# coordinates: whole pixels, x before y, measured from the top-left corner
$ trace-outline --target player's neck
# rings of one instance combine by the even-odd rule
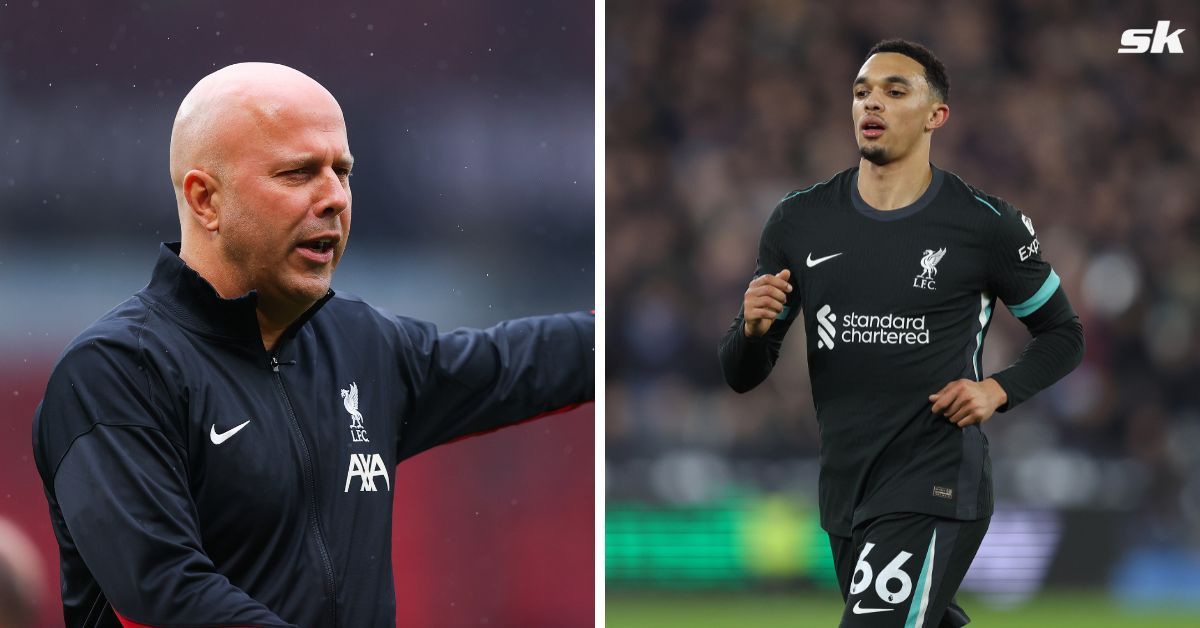
[[[303,310],[296,314],[293,309],[287,308],[277,311],[267,308],[263,308],[261,301],[256,311],[264,347],[269,352],[275,350],[282,335],[287,329],[294,322],[303,314]]]
[[[884,211],[898,209],[912,204],[925,192],[932,178],[932,170],[929,163],[927,152],[919,151],[907,158],[881,165],[877,165],[861,158],[857,186],[862,199],[873,208]]]
[[[222,299],[232,299],[244,295],[253,288],[253,284],[246,283],[245,273],[232,270],[227,263],[222,262],[214,253],[190,246],[186,238],[181,246],[180,256],[183,261],[209,283]],[[256,311],[264,348],[269,351],[274,349],[282,335],[312,304],[295,303],[260,289],[256,304]]]

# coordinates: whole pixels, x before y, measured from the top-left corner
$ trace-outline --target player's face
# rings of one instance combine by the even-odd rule
[[[307,306],[325,295],[349,237],[351,218],[351,193],[349,179],[352,160],[340,107],[329,98],[296,103],[284,103],[255,113],[252,123],[244,129],[237,149],[228,162],[226,194],[221,212],[220,233],[224,257],[267,299]]]
[[[870,162],[881,165],[904,158],[937,124],[936,113],[939,107],[946,107],[939,102],[925,79],[923,66],[909,57],[898,53],[878,53],[869,57],[862,67],[853,85],[852,115],[855,126],[856,139],[861,155]]]

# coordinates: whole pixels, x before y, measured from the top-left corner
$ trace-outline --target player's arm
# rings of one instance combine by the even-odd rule
[[[195,506],[189,494],[185,452],[177,436],[167,435],[171,428],[148,386],[152,375],[130,352],[93,342],[68,354],[55,369],[38,412],[34,443],[35,456],[52,504],[56,503],[70,538],[59,538],[64,550],[78,552],[104,595],[93,603],[98,614],[108,603],[125,625],[291,626],[218,573],[201,545]]]
[[[934,402],[933,411],[944,415],[960,426],[984,422],[995,411],[1005,412],[1062,378],[1081,362],[1084,351],[1084,338],[1081,324],[1062,287],[1059,276],[1042,258],[1032,226],[1016,209],[998,199],[992,199],[1001,212],[989,259],[989,290],[1001,299],[1030,332],[1032,337],[1015,363],[979,383],[961,380],[949,384],[929,399]]]
[[[767,378],[778,358],[783,339],[788,329],[799,313],[800,305],[798,294],[794,289],[795,279],[785,257],[778,246],[783,240],[783,212],[780,204],[768,220],[760,240],[757,268],[755,274],[743,296],[742,308],[719,344],[718,353],[725,379],[730,387],[739,393],[748,392]]]
[[[398,353],[413,393],[411,414],[403,419],[399,448],[399,460],[429,448],[471,434],[488,431],[543,414],[564,410],[594,399],[595,377],[594,342],[594,316],[587,311],[509,320],[487,329],[462,329],[440,334],[432,324],[398,318],[402,340]]]
[[[1002,412],[1014,407],[1065,376],[1080,364],[1084,354],[1084,337],[1082,325],[1061,286],[1056,285],[1049,299],[1040,307],[1034,311],[1018,317],[1030,332],[1032,337],[1017,360],[1007,368],[991,376],[1007,393],[1006,402],[997,409]],[[1052,278],[1056,284],[1059,278],[1055,274]],[[1016,316],[1017,311],[1010,306]]]

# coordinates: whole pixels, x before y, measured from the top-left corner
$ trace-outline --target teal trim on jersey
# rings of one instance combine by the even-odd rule
[[[780,202],[784,202],[794,197],[808,192],[812,190],[816,187],[822,184],[818,183],[803,190],[793,192],[782,199]]]
[[[784,202],[794,197],[811,191],[817,187],[833,181],[831,180],[837,176],[836,174],[823,182],[816,183],[805,189],[793,192],[781,199],[780,203]]]
[[[776,315],[775,320],[786,320],[790,312],[790,306],[785,305],[781,311],[781,312]]]
[[[993,205],[984,199],[977,195],[975,195],[974,198],[988,207],[998,216],[1002,215]]]
[[[1019,304],[1009,306],[1011,313],[1015,316],[1019,318],[1027,316],[1038,310],[1040,307],[1046,303],[1060,285],[1060,278],[1052,268],[1050,273],[1041,287],[1027,300]]]
[[[904,628],[922,628],[929,601],[931,580],[929,576],[934,558],[936,538],[936,527],[935,527],[915,589],[920,595],[920,601],[915,596],[912,601]]]
[[[977,345],[972,357],[972,365],[974,370],[976,382],[981,380],[981,353],[982,343],[987,325],[993,312],[995,301],[990,294],[985,293],[981,293],[981,311],[979,317],[979,321],[981,326],[976,339]]]

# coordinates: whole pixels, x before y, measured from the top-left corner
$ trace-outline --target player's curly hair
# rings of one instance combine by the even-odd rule
[[[948,103],[950,90],[950,81],[943,63],[926,47],[918,43],[902,39],[888,39],[876,43],[867,54],[867,58],[875,54],[888,52],[901,54],[907,56],[921,64],[924,69],[927,82],[943,103]]]

